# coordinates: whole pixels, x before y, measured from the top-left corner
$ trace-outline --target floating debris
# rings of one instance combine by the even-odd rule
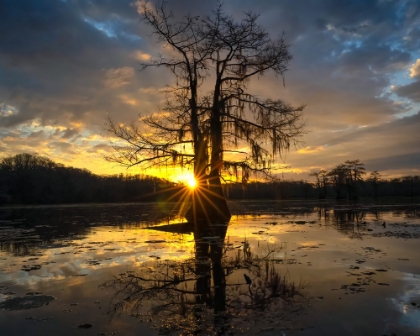
[[[86,324],[82,324],[78,325],[78,328],[81,329],[88,329],[93,327],[95,325],[88,323],[84,323]]]
[[[27,296],[31,296],[40,295],[43,293],[41,292],[30,292],[25,295]]]
[[[370,275],[368,276],[373,275],[374,275],[377,273],[370,271],[364,271],[366,272],[362,272],[362,274],[366,275]]]
[[[40,265],[33,265],[31,266],[25,265],[20,269],[23,271],[27,271],[27,272],[35,270],[37,270],[41,269],[42,266]]]
[[[86,263],[92,266],[100,265],[100,261],[95,259],[89,259],[91,260],[87,260]]]
[[[375,252],[382,252],[382,250],[378,249],[373,248],[375,247],[362,247],[362,249],[366,250],[364,251]]]

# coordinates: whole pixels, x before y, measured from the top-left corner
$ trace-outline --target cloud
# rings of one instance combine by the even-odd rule
[[[59,141],[61,142],[54,141],[49,143],[48,147],[54,150],[57,150],[71,154],[76,154],[76,153],[73,149],[73,144],[67,142]]]
[[[394,88],[393,92],[395,92],[398,96],[402,97],[407,98],[415,102],[420,102],[420,80],[414,82],[410,84],[397,87]]]
[[[27,137],[30,138],[42,138],[46,135],[45,134],[44,130],[41,130],[33,132]]]
[[[408,154],[393,154],[373,159],[369,159],[365,161],[366,165],[368,166],[371,171],[377,170],[381,172],[386,171],[394,171],[405,170],[407,175],[416,174],[420,174],[420,151],[416,151],[416,152]]]
[[[140,114],[156,113],[162,107],[165,97],[163,91],[166,86],[174,84],[174,78],[166,68],[152,68],[139,72],[140,64],[169,51],[152,36],[150,27],[140,22],[137,8],[139,1],[76,0],[72,1],[23,0],[2,2],[2,19],[0,23],[0,149],[6,154],[28,151],[37,152],[65,163],[78,162],[79,166],[88,161],[108,172],[98,151],[107,150],[108,136],[102,126],[107,115],[118,122],[128,123]],[[420,3],[414,2],[381,1],[313,0],[289,1],[284,5],[275,0],[232,0],[223,5],[228,14],[240,19],[246,9],[261,14],[259,22],[275,37],[284,33],[294,58],[285,75],[286,88],[279,79],[268,76],[252,83],[250,89],[259,96],[282,99],[296,105],[304,103],[308,105],[304,112],[309,132],[304,138],[306,145],[297,152],[288,153],[286,162],[300,171],[310,171],[311,167],[328,167],[348,159],[368,159],[415,155],[418,121],[418,114],[406,120],[394,117],[413,109],[414,104],[420,102],[420,58],[413,63],[412,55],[417,55],[420,45],[420,29],[418,24]],[[208,15],[217,3],[216,0],[202,2],[184,0],[167,3],[175,16],[180,17],[190,12],[194,15]],[[407,68],[414,82],[406,84],[395,79],[407,75]],[[98,139],[90,138],[94,134],[100,134]],[[396,96],[400,96],[403,103],[398,103]]]
[[[79,130],[78,129],[70,128],[65,128],[67,129],[63,132],[59,132],[62,133],[61,138],[62,139],[69,139],[74,137],[79,134]]]
[[[410,69],[410,77],[412,78],[419,77],[420,75],[420,58],[413,64],[412,65]]]
[[[325,149],[324,148],[323,146],[312,147],[314,146],[308,146],[302,149],[299,149],[297,152],[300,154],[312,154],[317,153]]]
[[[134,92],[142,79],[135,76],[135,68],[139,64],[129,56],[141,46],[141,42],[135,42],[125,39],[111,38],[86,21],[86,17],[93,17],[97,22],[116,21],[114,25],[118,31],[124,31],[128,34],[136,34],[134,27],[139,25],[136,13],[131,13],[129,3],[119,5],[115,7],[107,4],[101,5],[91,2],[91,7],[82,2],[51,2],[39,1],[35,7],[30,0],[15,6],[9,2],[4,7],[5,19],[0,22],[0,70],[4,79],[0,83],[0,102],[6,102],[16,109],[16,113],[3,120],[2,126],[11,127],[39,118],[46,124],[61,122],[65,119],[69,122],[83,122],[89,126],[94,125],[107,113],[111,114],[118,110],[122,117],[128,117],[133,111],[127,110],[117,96],[123,90]],[[105,81],[109,88],[105,90],[102,84]]]
[[[98,144],[87,150],[87,152],[92,153],[98,153],[103,152],[112,153],[114,150],[112,146],[107,144]]]
[[[311,143],[318,144],[324,148],[322,152],[311,155],[311,159],[309,162],[306,155],[299,155],[299,152],[292,152],[287,155],[287,161],[292,167],[298,167],[309,172],[315,167],[321,169],[330,170],[335,166],[349,159],[359,159],[364,162],[368,171],[378,170],[389,175],[396,174],[413,174],[412,170],[415,164],[407,164],[408,160],[398,162],[399,157],[409,158],[413,157],[413,162],[417,162],[418,146],[420,139],[418,132],[420,128],[420,113],[411,116],[394,120],[390,122],[370,127],[349,128],[340,132],[318,134],[318,136],[314,136]],[[385,163],[379,166],[379,162]]]
[[[139,50],[135,50],[131,55],[131,57],[138,61],[143,62],[148,61],[150,60],[152,56],[149,54],[143,52]]]
[[[131,5],[136,8],[138,13],[141,14],[143,14],[145,10],[153,12],[154,11],[154,7],[152,3],[150,1],[142,0],[134,0]]]
[[[130,84],[131,79],[132,79],[135,74],[135,70],[131,67],[121,67],[123,68],[110,69],[106,71],[105,76],[105,81],[106,85],[112,88],[116,88],[121,86],[124,85]]]
[[[387,73],[404,69],[409,64],[411,57],[409,52],[394,49],[390,46],[379,46],[366,44],[344,53],[340,58],[340,60],[342,71],[353,71],[353,74],[359,76]],[[360,73],[361,70],[365,73]]]

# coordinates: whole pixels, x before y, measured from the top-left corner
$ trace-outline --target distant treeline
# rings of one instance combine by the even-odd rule
[[[180,187],[165,180],[150,176],[134,175],[126,175],[102,176],[96,175],[87,170],[64,166],[44,157],[27,154],[19,154],[14,156],[5,158],[0,162],[0,203],[17,204],[51,204],[74,203],[154,201],[169,199],[176,194]]]
[[[363,163],[358,160],[348,160],[343,163],[339,164],[330,171],[321,170],[311,174],[316,180],[314,185],[317,192],[318,198],[322,199],[334,197],[337,199],[345,199],[356,200],[360,197],[372,197],[376,198],[381,197],[411,197],[420,196],[420,176],[406,176],[398,178],[385,179],[378,171],[374,171],[367,175],[366,170]]]
[[[275,181],[268,183],[256,182],[247,184],[246,186],[234,185],[227,186],[227,194],[229,199],[259,199],[263,198],[276,199],[315,198],[323,199],[330,198],[356,200],[362,197],[416,197],[420,196],[420,176],[406,176],[398,178],[386,179],[377,171],[373,171],[368,176],[363,163],[358,160],[349,160],[336,166],[330,171],[321,170],[310,175],[315,177],[315,182],[309,182],[304,180],[296,181],[288,180]]]
[[[0,163],[0,204],[44,204],[118,202],[129,202],[170,200],[177,201],[180,189],[184,187],[154,176],[132,175],[124,175],[102,176],[96,175],[85,169],[79,169],[58,164],[47,158],[35,155],[25,154],[20,154],[5,158]],[[384,179],[379,172],[375,171],[365,177],[366,173],[363,163],[358,160],[352,160],[339,165],[330,171],[322,170],[311,175],[315,177],[315,182],[286,180],[266,182],[251,182],[245,185],[239,184],[225,185],[225,193],[228,199],[281,199],[318,198],[357,199],[361,197],[411,197],[420,196],[420,176],[405,176],[400,178]]]
[[[232,200],[237,199],[276,199],[280,200],[312,198],[327,199],[350,199],[349,194],[345,191],[338,197],[334,186],[328,184],[322,192],[317,188],[316,183],[303,180],[281,180],[283,181],[265,183],[263,182],[251,182],[244,186],[237,184],[230,185],[227,189],[227,198]],[[376,186],[371,181],[367,180],[359,181],[357,189],[357,196],[353,195],[351,199],[366,198],[391,197],[420,197],[420,176],[407,176],[400,178],[396,178],[387,180],[383,179]]]

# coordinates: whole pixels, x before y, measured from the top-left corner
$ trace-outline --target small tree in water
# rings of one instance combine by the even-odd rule
[[[167,9],[164,1],[154,7],[147,3],[139,4],[139,10],[143,21],[152,28],[159,41],[168,50],[167,54],[142,65],[143,70],[150,67],[167,67],[176,78],[176,85],[167,89],[167,102],[163,113],[142,118],[145,128],[141,128],[134,124],[121,126],[109,120],[108,130],[119,138],[127,142],[127,146],[115,146],[115,153],[106,159],[128,166],[137,166],[169,165],[192,166],[198,186],[194,190],[193,205],[187,215],[188,220],[205,219],[209,221],[229,220],[230,214],[222,191],[221,176],[233,176],[245,183],[252,172],[268,173],[276,155],[280,155],[298,142],[304,130],[301,115],[304,106],[293,107],[279,99],[263,99],[249,92],[249,86],[252,80],[271,72],[282,77],[291,58],[288,48],[282,36],[276,40],[271,39],[267,31],[257,24],[258,15],[248,12],[241,21],[237,21],[223,12],[220,4],[208,18],[188,15],[177,21]]]

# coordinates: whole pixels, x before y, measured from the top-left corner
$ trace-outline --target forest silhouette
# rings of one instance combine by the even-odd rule
[[[55,204],[78,203],[139,202],[166,201],[178,201],[181,190],[186,187],[182,184],[151,176],[143,175],[97,175],[87,170],[64,166],[45,157],[23,153],[2,159],[0,163],[0,204]],[[378,177],[380,173],[374,172],[364,179],[360,178],[351,187],[357,189],[350,189],[346,186],[346,179],[342,180],[342,185],[334,184],[334,178],[326,178],[325,185],[320,184],[317,175],[314,182],[303,180],[287,180],[251,181],[246,184],[238,183],[227,184],[223,186],[227,199],[238,200],[279,199],[277,200],[294,199],[324,198],[347,198],[354,197],[354,190],[357,190],[358,197],[420,197],[420,176],[409,176],[387,179]],[[335,167],[330,173],[323,171],[321,175],[333,177],[337,171]],[[351,194],[347,190],[353,190]]]

